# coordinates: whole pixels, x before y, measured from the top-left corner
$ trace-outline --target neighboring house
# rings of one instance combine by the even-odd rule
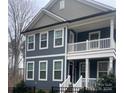
[[[26,66],[26,76],[25,81],[28,86],[35,86],[36,88],[47,89],[51,89],[52,86],[68,87],[70,83],[75,87],[87,87],[92,88],[95,84],[97,79],[101,77],[110,73],[110,72],[115,73],[116,56],[115,41],[116,43],[115,35],[116,30],[115,25],[116,13],[115,9],[109,6],[100,3],[93,0],[51,0],[36,16],[27,27],[23,33],[26,37],[26,60],[25,58]]]

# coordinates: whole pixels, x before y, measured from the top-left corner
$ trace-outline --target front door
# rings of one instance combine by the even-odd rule
[[[73,84],[74,80],[74,62],[69,62],[69,70],[70,80]]]
[[[79,77],[82,75],[83,78],[85,78],[85,62],[80,62],[79,67]]]

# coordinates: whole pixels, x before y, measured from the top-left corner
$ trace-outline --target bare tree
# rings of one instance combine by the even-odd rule
[[[9,53],[12,53],[10,54],[9,55],[10,59],[9,60],[9,71],[13,79],[13,83],[15,84],[17,79],[18,69],[20,62],[22,62],[22,61],[24,57],[24,38],[22,34],[21,33],[30,21],[34,15],[34,13],[33,0],[8,0],[8,26],[9,42],[8,47]]]

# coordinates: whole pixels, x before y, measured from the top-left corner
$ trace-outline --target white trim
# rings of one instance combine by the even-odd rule
[[[34,80],[34,68],[35,66],[34,61],[27,61],[26,72],[26,80]],[[28,65],[29,63],[33,63],[33,71],[32,69],[33,73],[31,74],[33,74],[32,79],[29,79],[28,76]]]
[[[98,39],[96,40],[100,39],[101,35],[100,37],[100,31],[96,31],[94,32],[89,32],[89,40],[91,40],[91,35],[94,34],[98,34]]]
[[[39,38],[39,50],[46,49],[48,49],[49,37],[49,32],[48,31],[46,32],[41,32]],[[45,47],[41,48],[41,35],[43,34],[47,34],[47,46]]]
[[[27,56],[26,52],[27,54],[26,50],[27,48],[26,43],[27,45],[26,39],[26,35],[25,38],[25,55],[23,56],[25,56],[24,60],[23,64],[24,63],[23,65],[24,69],[23,73],[24,71],[24,82],[26,79],[26,54]]]
[[[54,18],[59,21],[67,21],[65,19],[49,11],[45,9],[42,9],[46,14]]]
[[[46,55],[38,56],[34,56],[26,57],[26,59],[31,59],[40,58],[53,57],[65,56],[65,54],[63,53],[61,54],[56,54]]]
[[[63,59],[56,59],[54,60],[53,61],[53,81],[63,81]],[[56,61],[61,61],[61,79],[55,79],[54,76],[54,68],[55,62],[58,62]]]
[[[99,63],[108,63],[109,61],[97,61],[97,78],[99,78]],[[107,72],[108,75],[108,70],[107,71],[103,71],[103,72]],[[108,65],[110,65],[108,64]],[[108,69],[108,68],[107,68]],[[102,72],[102,71],[101,72]]]
[[[64,45],[64,26],[63,28],[55,29],[54,30],[54,39],[53,42],[54,40],[53,44],[54,42],[53,47],[56,48],[63,47]],[[55,42],[55,32],[60,31],[61,29],[62,33],[62,45],[57,45],[56,47]]]
[[[27,47],[27,51],[34,51],[35,49],[35,34],[31,34],[33,35],[27,35],[26,39]],[[29,46],[28,42],[29,44],[28,40],[30,36],[33,36],[33,49],[28,49],[28,44]]]
[[[47,81],[48,77],[47,79],[48,71],[48,61],[46,60],[42,60],[40,61],[39,62],[39,70],[38,79],[41,81]],[[40,70],[41,72],[40,67],[40,63],[46,63],[46,70],[45,68],[46,74],[46,78],[45,79],[41,79],[40,76]]]
[[[115,50],[116,49],[112,49],[111,48],[107,49],[97,50],[92,51],[94,50],[90,51],[80,52],[75,53],[71,53],[67,54],[67,59],[71,60],[78,59],[92,58],[96,58],[107,57],[111,57],[111,56],[115,58],[116,57]]]

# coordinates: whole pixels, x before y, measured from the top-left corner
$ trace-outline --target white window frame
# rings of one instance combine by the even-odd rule
[[[97,78],[99,78],[99,72],[107,72],[107,76],[108,74],[108,69],[107,67],[107,71],[99,71],[99,63],[106,63],[110,61],[98,61],[97,64]]]
[[[64,28],[60,28],[58,29],[54,29],[54,45],[53,43],[54,46],[52,47],[57,48],[65,46],[64,45]],[[55,39],[55,34],[58,30],[59,32],[61,29],[62,33],[62,45],[55,45],[55,41],[56,37]]]
[[[27,38],[26,42],[27,44],[27,51],[34,51],[35,49],[35,34],[31,35],[28,35]],[[33,41],[34,39],[33,44],[33,49],[29,49],[28,47],[30,42],[29,41],[29,37],[32,36],[33,36]]]
[[[39,80],[42,81],[47,81],[48,69],[48,61],[46,60],[41,60],[43,61],[39,61]],[[41,79],[40,76],[40,70],[41,72],[40,67],[40,63],[46,63],[46,71],[45,69],[46,73],[46,78],[45,79]],[[44,71],[43,69],[42,71]]]
[[[99,35],[98,39],[100,39],[100,31],[96,31],[94,32],[90,32],[89,35],[89,40],[91,40],[91,35],[94,34],[98,34]]]
[[[65,8],[65,0],[60,0],[59,9],[61,10]]]
[[[35,66],[34,61],[27,61],[26,72],[26,80],[34,80],[34,68]],[[32,78],[28,78],[28,73],[29,69],[28,71],[28,65],[29,63],[33,63],[33,70],[30,71],[33,71],[32,75],[33,73]]]
[[[39,48],[40,50],[44,49],[48,49],[49,36],[48,32],[42,32],[41,34],[40,32],[39,41]],[[41,35],[43,34],[47,34],[47,46],[42,48],[41,47]]]
[[[63,81],[63,59],[55,59],[57,60],[53,60],[53,81]],[[55,79],[54,77],[54,73],[55,69],[54,71],[55,62],[58,62],[56,61],[61,61],[61,79]]]

